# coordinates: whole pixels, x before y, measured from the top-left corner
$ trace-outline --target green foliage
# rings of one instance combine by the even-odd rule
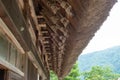
[[[120,67],[119,69],[120,63],[119,57],[120,55],[120,46],[115,47],[111,48],[105,50],[99,51],[93,53],[82,55],[79,57],[79,67],[78,67],[78,63],[75,64],[68,76],[65,76],[67,77],[63,79],[66,80],[80,80],[79,78],[81,78],[81,80],[116,80],[120,77]],[[56,75],[52,72],[51,72],[50,76],[50,80],[58,80]],[[81,73],[80,75],[79,70],[79,69],[80,67],[81,70],[80,69]],[[103,67],[101,66],[106,66],[106,65],[110,67]],[[83,78],[84,76],[84,79]]]
[[[83,75],[85,80],[117,80],[120,76],[120,74],[113,73],[113,72],[109,67],[105,67],[96,66],[92,67],[92,69],[90,71],[82,73],[84,74],[81,75]]]
[[[74,64],[74,65],[71,71],[68,76],[65,77],[64,80],[80,80],[79,76],[80,78],[80,75],[78,65],[78,63]]]
[[[52,71],[50,71],[50,80],[58,80],[57,75]]]
[[[79,79],[80,73],[79,72],[78,63],[76,63],[73,67],[71,71],[68,76],[65,77],[64,80],[81,80]],[[50,80],[58,80],[57,77],[53,71],[51,71],[50,74]]]

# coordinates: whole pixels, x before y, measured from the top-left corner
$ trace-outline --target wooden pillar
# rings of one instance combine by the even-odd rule
[[[25,73],[24,78],[24,80],[28,80],[28,56],[29,55],[25,54],[25,65],[24,63],[25,67],[24,72]]]

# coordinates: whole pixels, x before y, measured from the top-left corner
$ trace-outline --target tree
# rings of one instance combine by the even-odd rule
[[[50,80],[58,80],[57,75],[52,71],[50,71]]]
[[[64,78],[64,80],[80,80],[79,76],[80,78],[80,75],[78,65],[77,61],[75,65],[74,63],[74,65],[69,74],[69,75]],[[56,75],[55,75],[53,71],[51,71],[50,74],[50,80],[58,80]]]
[[[83,73],[84,79],[85,80],[117,80],[120,76],[120,74],[114,73],[109,67],[105,67],[96,66],[92,67],[91,71],[87,72],[85,72]]]
[[[80,75],[78,66],[78,62],[77,61],[75,65],[74,63],[74,65],[69,74],[69,75],[64,78],[64,80],[80,80]]]

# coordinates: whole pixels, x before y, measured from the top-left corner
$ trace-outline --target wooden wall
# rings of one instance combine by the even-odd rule
[[[28,80],[37,80],[37,76],[38,74],[37,70],[34,66],[30,60],[28,60]]]

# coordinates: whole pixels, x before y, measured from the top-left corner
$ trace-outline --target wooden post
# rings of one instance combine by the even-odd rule
[[[24,63],[25,67],[24,72],[25,73],[24,78],[24,80],[28,80],[28,56],[29,55],[25,54],[25,65]]]

